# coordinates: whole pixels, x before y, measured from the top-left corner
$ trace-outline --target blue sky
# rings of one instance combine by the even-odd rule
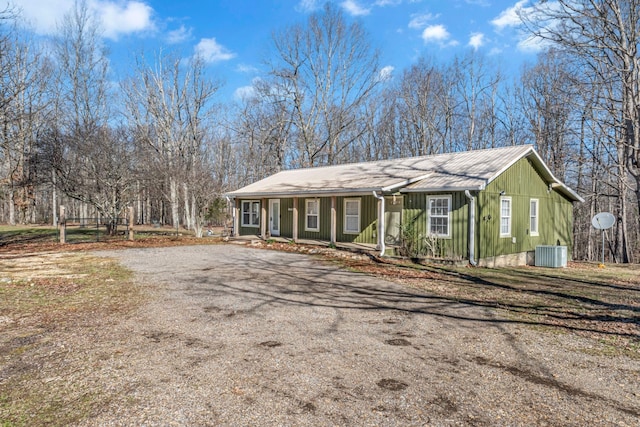
[[[231,99],[265,71],[262,61],[269,52],[271,32],[282,30],[293,24],[304,22],[309,14],[323,7],[325,0],[87,0],[88,5],[102,23],[105,43],[109,46],[113,67],[116,73],[123,73],[131,63],[133,53],[143,50],[178,49],[186,56],[199,51],[207,60],[211,74],[225,82],[220,97]],[[472,49],[480,51],[508,72],[517,71],[523,61],[534,61],[537,47],[517,30],[517,11],[531,7],[532,0],[335,0],[334,4],[343,10],[347,19],[359,21],[370,35],[372,44],[381,50],[381,65],[396,76],[422,56],[436,60],[449,61],[453,55]],[[42,36],[55,34],[57,21],[72,7],[74,0],[0,0],[0,4],[8,1],[19,8],[30,29]]]

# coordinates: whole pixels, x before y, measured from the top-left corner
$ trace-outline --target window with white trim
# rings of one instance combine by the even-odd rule
[[[530,199],[530,235],[535,236],[539,236],[539,230],[538,226],[539,222],[539,199]]]
[[[344,233],[349,234],[356,234],[360,233],[360,224],[361,206],[361,202],[359,198],[352,198],[348,199],[344,199]]]
[[[256,227],[256,228],[260,226],[260,202],[255,200],[245,200],[241,202],[242,218],[242,226],[249,227]]]
[[[500,197],[500,237],[511,237],[511,222],[512,202],[511,197]]]
[[[319,232],[319,217],[320,199],[306,199],[305,204],[305,230]]]
[[[449,238],[450,236],[450,222],[451,200],[451,195],[447,195],[443,196],[428,196],[427,199],[428,219],[427,228],[429,235],[433,236]]]

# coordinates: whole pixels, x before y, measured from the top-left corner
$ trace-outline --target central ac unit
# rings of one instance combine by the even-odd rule
[[[567,246],[538,245],[535,250],[535,266],[546,267],[552,267],[556,268],[561,267],[566,267],[567,263]]]

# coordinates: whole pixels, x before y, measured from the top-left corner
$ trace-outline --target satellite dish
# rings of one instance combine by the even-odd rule
[[[604,230],[611,228],[615,223],[615,218],[613,214],[606,212],[602,212],[597,214],[592,218],[591,222],[594,228]]]

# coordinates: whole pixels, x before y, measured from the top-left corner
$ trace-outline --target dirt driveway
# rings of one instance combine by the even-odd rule
[[[589,342],[574,336],[539,331],[493,318],[491,309],[474,307],[424,295],[399,285],[344,270],[304,255],[254,249],[233,245],[219,245],[102,252],[98,255],[113,257],[138,273],[141,282],[154,296],[149,303],[108,330],[110,343],[96,343],[92,351],[104,355],[97,359],[92,376],[114,399],[86,425],[227,425],[239,426],[308,425],[428,425],[439,426],[462,425],[492,426],[499,425],[639,425],[640,416],[640,367],[637,360],[590,353]]]

